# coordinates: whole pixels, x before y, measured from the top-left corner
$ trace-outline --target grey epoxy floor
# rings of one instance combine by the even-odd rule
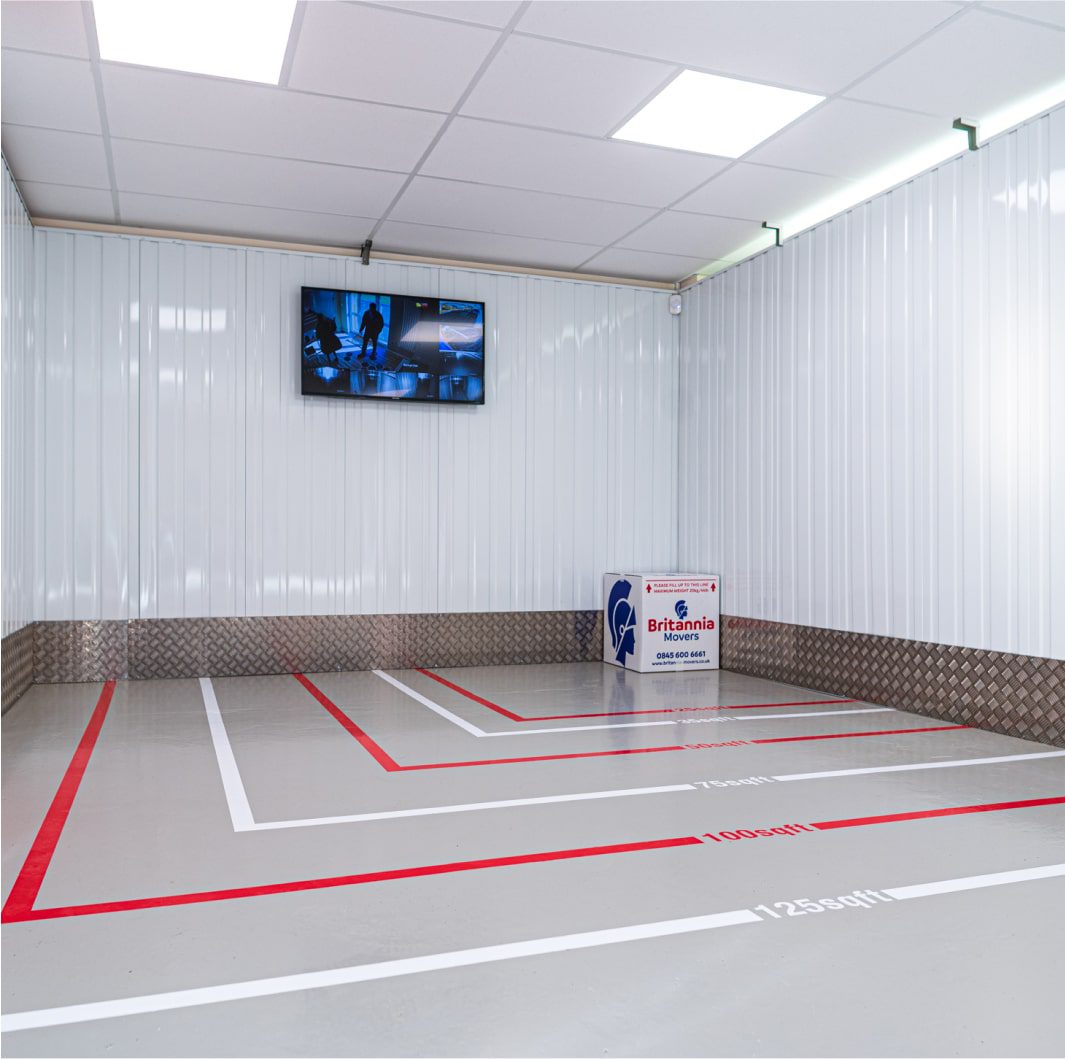
[[[596,664],[451,669],[365,673],[33,687],[3,719],[4,1051],[6,1055],[1062,1055],[1060,954],[1065,948],[1065,751],[856,702],[727,672],[639,675]]]

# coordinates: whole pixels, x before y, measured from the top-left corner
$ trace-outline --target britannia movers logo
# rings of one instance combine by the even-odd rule
[[[715,625],[714,619],[705,617],[688,620],[688,606],[686,600],[680,599],[675,602],[674,608],[678,621],[671,618],[658,619],[649,618],[647,624],[647,632],[652,633],[659,632],[664,634],[664,640],[699,640],[698,631],[714,631]]]
[[[616,582],[610,592],[607,609],[612,648],[617,662],[623,666],[627,666],[626,657],[634,653],[635,645],[636,611],[629,599],[632,586],[630,581],[622,579]]]

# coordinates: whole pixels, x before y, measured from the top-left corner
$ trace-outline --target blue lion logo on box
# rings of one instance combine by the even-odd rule
[[[675,611],[679,619],[684,620],[688,614],[688,608],[685,600],[678,600],[675,605]]]
[[[607,612],[612,648],[617,662],[623,666],[627,666],[626,657],[634,653],[635,643],[636,611],[629,599],[632,586],[630,581],[622,579],[616,582],[611,590],[608,601]]]

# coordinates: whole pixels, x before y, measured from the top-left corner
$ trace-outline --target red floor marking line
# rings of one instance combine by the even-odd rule
[[[6,922],[21,918],[31,911],[49,867],[76,795],[94,749],[102,726],[112,700],[116,682],[111,680],[104,684],[93,712],[57,790],[40,828],[0,914],[0,921]]]
[[[533,719],[521,716],[470,691],[433,672],[423,668],[417,668],[416,671],[445,686],[463,696],[511,720],[518,722],[527,721]]]
[[[7,921],[19,922],[184,905],[363,884],[476,870],[695,845],[702,845],[701,840],[692,835],[672,838],[594,847],[577,848],[476,860],[427,865],[351,875],[302,880],[277,884],[162,896],[158,897],[51,908],[22,912]]]
[[[316,700],[388,771],[399,772],[453,768],[478,767],[492,765],[575,759],[712,748],[700,745],[674,745],[616,750],[467,761],[423,763],[406,765],[399,764],[302,673],[292,674]],[[738,741],[727,745],[748,745],[805,740],[828,739],[940,731],[969,727],[961,725],[942,726],[867,732],[862,731]]]
[[[898,729],[892,730],[866,731],[822,734],[756,739],[748,740],[753,744],[768,744],[800,741],[875,736],[943,731],[961,729],[970,727],[965,725],[947,725],[943,726]]]
[[[537,722],[570,719],[579,719],[628,716],[712,710],[751,709],[845,703],[860,701],[855,699],[839,699],[808,700],[778,703],[766,703],[670,708],[643,710],[597,712],[531,717],[519,715],[425,668],[416,668],[417,672],[445,686],[459,694],[515,722]]]
[[[819,830],[824,830],[930,818],[1051,805],[1065,804],[1065,796],[996,803],[981,804],[885,815],[819,822],[815,822],[809,825]]]
[[[683,750],[692,748],[687,746],[675,745],[592,752],[509,758],[472,761],[430,763],[400,766],[400,771],[482,766],[489,765],[541,761],[563,760],[577,758],[586,758]]]
[[[316,700],[389,772],[398,772],[434,769],[474,767],[491,765],[546,761],[683,750],[689,748],[679,745],[579,753],[546,755],[484,760],[426,763],[407,765],[399,764],[333,702],[305,674],[292,674]]]
[[[21,922],[157,908],[304,891],[453,873],[465,871],[679,847],[705,845],[698,836],[683,836],[664,839],[594,847],[586,847],[468,861],[454,862],[257,886],[33,910],[29,907],[4,916],[4,922]],[[1065,796],[948,808],[814,823],[807,826],[823,830],[890,822],[1050,805],[1065,804]]]
[[[293,673],[295,678],[334,718],[343,727],[358,741],[385,770],[390,772],[401,771],[402,767],[374,740],[307,678],[301,673]]]

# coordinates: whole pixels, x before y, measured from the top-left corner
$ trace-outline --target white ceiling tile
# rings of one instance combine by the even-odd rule
[[[375,248],[384,251],[422,254],[439,257],[568,270],[573,269],[597,250],[597,246],[567,243],[445,228],[438,228],[390,220],[383,224],[374,238]]]
[[[497,30],[420,17],[404,12],[359,4],[307,3],[289,81],[291,88],[449,112],[499,36]]]
[[[621,248],[695,257],[703,256],[706,260],[723,258],[762,233],[760,222],[668,211],[652,220],[620,242]]]
[[[110,131],[115,136],[405,172],[417,162],[443,121],[441,116],[405,109],[315,96],[264,86],[115,64],[103,63],[102,69]]]
[[[112,196],[109,190],[40,183],[29,181],[20,181],[19,186],[29,211],[34,218],[43,218],[106,223],[114,223],[115,219]]]
[[[803,117],[747,156],[749,161],[822,173],[848,179],[861,178],[906,154],[917,150],[950,130],[950,124],[942,119],[840,99],[832,101]],[[965,146],[959,133],[959,150]]]
[[[81,133],[57,131],[5,124],[3,128],[3,152],[17,181],[33,181],[96,188],[110,188],[110,183],[102,138]]]
[[[114,138],[112,144],[117,190],[364,217],[381,215],[406,179],[400,174],[357,169],[318,163],[246,155]]]
[[[438,16],[503,28],[520,6],[520,0],[390,0],[386,6],[411,12]]]
[[[10,123],[101,135],[102,131],[92,70],[88,61],[3,48],[1,69],[2,81],[3,120]]]
[[[670,255],[616,248],[611,248],[604,251],[583,265],[579,271],[588,273],[657,281],[676,282],[688,277],[709,263],[706,259],[679,255]]]
[[[538,238],[604,245],[612,242],[651,216],[654,209],[476,184],[421,177],[413,181],[389,216],[395,220]]]
[[[4,46],[85,58],[89,57],[82,4],[76,0],[5,0],[0,6],[0,32]]]
[[[742,162],[738,162],[734,167],[715,177],[707,184],[678,203],[676,210],[719,215],[773,223],[844,189],[846,182],[835,178],[804,172]]]
[[[462,114],[596,135],[607,135],[677,70],[673,65],[630,58],[583,47],[512,35],[505,43],[461,110]]]
[[[1060,26],[1065,27],[1065,0],[1013,0],[1013,2],[994,2],[987,2],[982,6]]]
[[[971,10],[847,92],[848,97],[912,108],[952,119],[959,116],[976,120],[1065,78],[1065,33],[976,9]]]
[[[639,145],[501,125],[459,117],[449,127],[422,168],[423,174],[635,204],[661,206],[669,203],[725,167],[727,160],[683,152],[673,152]]]
[[[830,0],[718,0],[709,4],[674,0],[604,0],[598,2],[570,3],[537,0],[521,18],[517,30],[585,44],[596,45],[743,78],[768,82],[823,94],[834,92],[959,10],[955,5],[937,0],[882,0],[876,3],[843,3]]]
[[[240,237],[250,237],[321,245],[357,247],[366,239],[375,222],[371,219],[275,209],[249,205],[236,205],[124,192],[119,195],[121,222],[125,225]]]

